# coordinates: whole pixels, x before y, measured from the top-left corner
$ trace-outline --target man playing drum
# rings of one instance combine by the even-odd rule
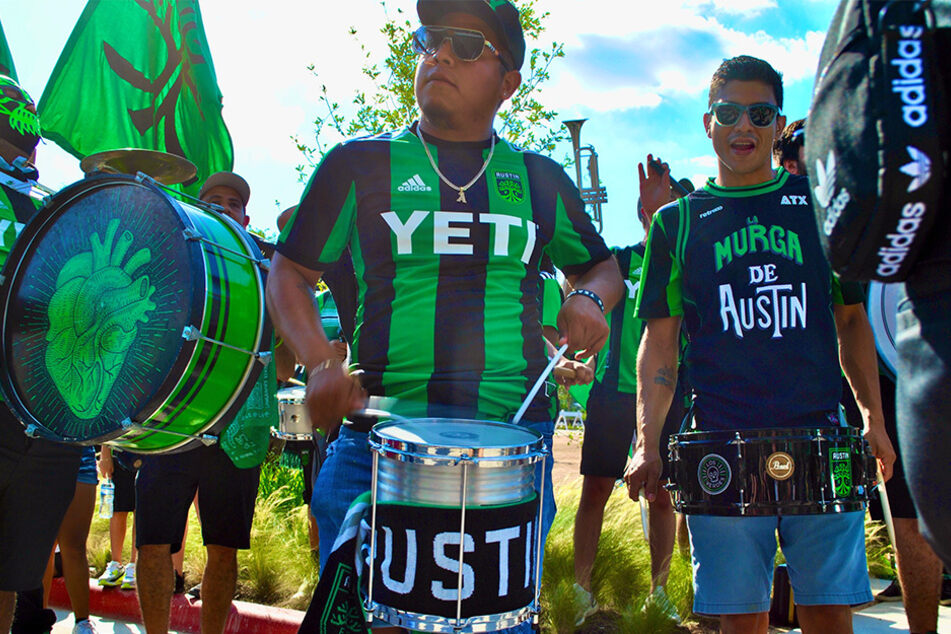
[[[237,573],[237,550],[250,548],[250,536],[260,471],[259,466],[238,469],[219,443],[173,454],[145,456],[136,481],[136,545],[139,550],[137,589],[144,622],[149,633],[167,632],[174,581],[171,554],[182,547],[188,510],[197,490],[203,540],[207,551],[207,561],[201,583],[201,623],[203,632],[223,632],[236,587]],[[226,215],[243,227],[247,225],[246,208],[251,190],[243,178],[231,172],[218,172],[208,177],[200,192],[201,201],[220,205]],[[263,251],[271,245],[258,241]]]
[[[683,319],[690,341],[685,361],[694,396],[693,419],[698,430],[745,430],[775,427],[819,428],[836,425],[840,386],[835,340],[838,335],[841,364],[864,417],[866,437],[886,479],[896,458],[883,427],[874,343],[861,303],[846,305],[820,248],[806,180],[772,168],[771,153],[775,136],[783,129],[781,76],[766,62],[746,56],[726,60],[713,75],[704,125],[718,159],[718,176],[680,202],[660,209],[653,220],[641,283],[638,316],[648,322],[638,361],[637,415],[639,431],[635,455],[625,480],[634,491],[644,485],[649,499],[656,495],[661,468],[658,437],[675,387],[680,324]],[[852,632],[849,605],[871,601],[864,547],[864,511],[807,515],[688,515],[695,580],[695,612],[721,615],[721,631],[765,633],[777,529],[789,569],[801,623],[805,632]]]
[[[0,405],[0,632],[8,632],[12,623],[16,591],[30,590],[40,586],[49,555],[61,523],[73,496],[80,460],[80,447],[27,436],[22,425],[7,407]],[[38,173],[30,161],[39,138],[40,127],[34,103],[27,93],[10,77],[0,75],[0,241],[0,265],[4,262],[20,232],[41,204],[41,197],[31,194],[31,181],[36,181]]]
[[[577,190],[557,163],[499,139],[492,129],[497,110],[518,89],[525,45],[517,10],[508,0],[420,0],[416,6],[423,26],[414,35],[420,57],[415,83],[421,119],[401,131],[342,143],[327,154],[310,182],[297,211],[278,243],[267,291],[276,327],[309,370],[308,397],[312,420],[321,428],[363,406],[365,393],[397,398],[399,413],[503,421],[511,418],[546,365],[538,307],[539,259],[547,252],[575,290],[567,298],[557,319],[563,343],[588,355],[602,348],[608,332],[603,313],[619,300],[623,287],[616,263],[592,225]],[[344,425],[315,484],[313,510],[320,526],[320,558],[323,567],[351,500],[371,487],[371,459],[367,435],[371,420]],[[312,289],[323,272],[351,247],[360,293],[352,357],[362,370],[361,381],[335,363],[313,306]],[[551,398],[540,392],[523,418],[551,442],[553,412]],[[549,459],[542,524],[546,531],[554,515]]]

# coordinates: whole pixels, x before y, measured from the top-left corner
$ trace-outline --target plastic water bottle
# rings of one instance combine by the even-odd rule
[[[106,477],[100,486],[100,501],[99,516],[107,519],[113,517],[113,507],[115,491],[115,487],[111,479],[107,478]]]

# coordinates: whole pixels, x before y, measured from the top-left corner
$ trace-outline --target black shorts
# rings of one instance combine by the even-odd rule
[[[886,431],[892,443],[897,455],[892,476],[886,484],[886,489],[891,513],[893,518],[917,519],[917,514],[905,477],[898,440],[895,402],[896,388],[895,383],[889,378],[885,376],[880,376],[881,396]],[[872,519],[882,522],[884,517],[881,503],[876,489],[870,498],[869,509]]]
[[[14,418],[5,405],[0,404],[0,591],[24,591],[39,587],[60,525],[75,492],[80,460],[81,447],[62,444],[42,439],[31,439],[25,436],[22,425]]]
[[[119,462],[113,461],[114,467],[112,478],[115,489],[113,508],[114,512],[131,512],[135,511],[135,485],[136,471],[125,468]]]
[[[316,448],[313,441],[307,441],[289,440],[285,445],[284,452],[297,454],[300,460],[303,480],[303,486],[302,497],[304,504],[310,505],[313,489],[313,483],[315,478],[313,461]]]
[[[237,549],[250,548],[250,534],[261,468],[238,469],[221,448],[216,445],[175,454],[147,456],[143,458],[136,481],[136,546],[169,544],[173,553],[181,547],[189,507],[197,490],[201,521],[203,543]]]
[[[582,475],[613,478],[622,478],[631,444],[636,437],[636,395],[617,392],[606,388],[600,383],[595,383],[589,395],[585,425],[580,471]],[[662,479],[669,479],[668,437],[677,432],[686,413],[681,391],[677,391],[664,424],[661,435],[659,448],[663,466]]]

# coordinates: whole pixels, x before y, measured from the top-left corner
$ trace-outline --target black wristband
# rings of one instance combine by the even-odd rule
[[[603,314],[604,312],[604,304],[600,297],[595,293],[587,289],[577,289],[571,292],[567,295],[566,300],[571,297],[575,295],[580,295],[586,297],[590,299],[596,303],[600,309]]]

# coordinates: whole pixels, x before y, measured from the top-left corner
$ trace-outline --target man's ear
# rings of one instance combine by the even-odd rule
[[[522,80],[520,72],[516,70],[505,72],[502,83],[502,97],[503,101],[510,99],[518,89]]]
[[[712,138],[712,132],[713,118],[710,113],[705,113],[703,117],[704,126],[706,134],[708,138]]]

